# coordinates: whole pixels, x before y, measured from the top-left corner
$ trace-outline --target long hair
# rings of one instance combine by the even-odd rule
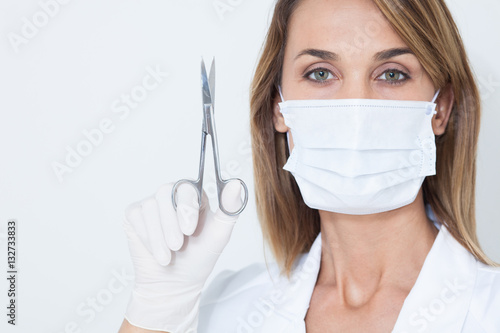
[[[450,84],[454,93],[454,102],[446,132],[436,138],[437,155],[436,176],[426,177],[423,185],[424,201],[431,206],[439,220],[443,222],[458,242],[483,263],[495,265],[480,248],[476,234],[475,203],[476,156],[480,119],[480,97],[458,29],[444,1],[440,0],[373,0],[396,32],[414,53],[431,79],[435,87],[442,88]],[[252,148],[257,210],[264,236],[283,272],[289,277],[294,262],[300,254],[309,250],[320,229],[319,212],[306,206],[292,174],[282,168],[289,156],[286,133],[275,132],[273,122],[273,107],[280,83],[289,19],[301,0],[278,0],[256,69],[251,87],[250,100]]]

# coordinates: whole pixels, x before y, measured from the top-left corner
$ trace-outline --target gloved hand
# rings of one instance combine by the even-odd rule
[[[206,193],[203,191],[200,208],[196,191],[190,184],[181,184],[177,190],[177,211],[174,210],[171,199],[172,182],[162,186],[154,196],[132,205],[127,210],[123,226],[126,232],[135,273],[135,283],[125,316],[132,325],[146,329],[164,331],[175,333],[196,332],[201,291],[219,256],[228,242],[234,225],[238,216],[227,216],[218,207],[215,213],[211,211]],[[232,181],[223,189],[222,202],[227,211],[236,211],[243,204],[240,196],[241,186],[239,181]]]

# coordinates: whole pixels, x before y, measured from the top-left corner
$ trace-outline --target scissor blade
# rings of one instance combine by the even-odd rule
[[[215,94],[215,57],[213,57],[209,77],[209,85],[212,103],[212,107],[214,110]]]
[[[202,89],[202,93],[203,103],[206,104],[211,104],[212,102],[211,93],[206,70],[204,61],[202,58],[201,65],[201,69]]]

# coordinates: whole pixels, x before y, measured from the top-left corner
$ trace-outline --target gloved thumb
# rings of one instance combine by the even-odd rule
[[[204,227],[203,233],[207,250],[215,253],[220,254],[228,242],[233,228],[238,217],[238,215],[232,216],[226,214],[218,207],[215,213],[210,212]],[[226,211],[231,212],[236,212],[242,206],[243,202],[241,198],[241,183],[237,180],[231,180],[223,189],[221,196],[221,202]]]

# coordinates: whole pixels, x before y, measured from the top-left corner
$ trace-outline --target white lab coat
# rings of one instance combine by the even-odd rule
[[[432,211],[428,209],[428,215],[440,230],[419,274],[415,284],[406,298],[392,333],[428,332],[477,333],[500,333],[500,269],[490,267],[478,261],[454,239],[445,226],[437,223]],[[265,264],[253,264],[237,272],[227,271],[220,272],[202,295],[200,307],[198,333],[255,333],[259,332],[272,333],[306,333],[304,320],[320,267],[321,233],[314,242],[309,252],[300,256],[295,264],[291,281],[279,275],[279,270],[276,264],[270,264],[268,270]]]

